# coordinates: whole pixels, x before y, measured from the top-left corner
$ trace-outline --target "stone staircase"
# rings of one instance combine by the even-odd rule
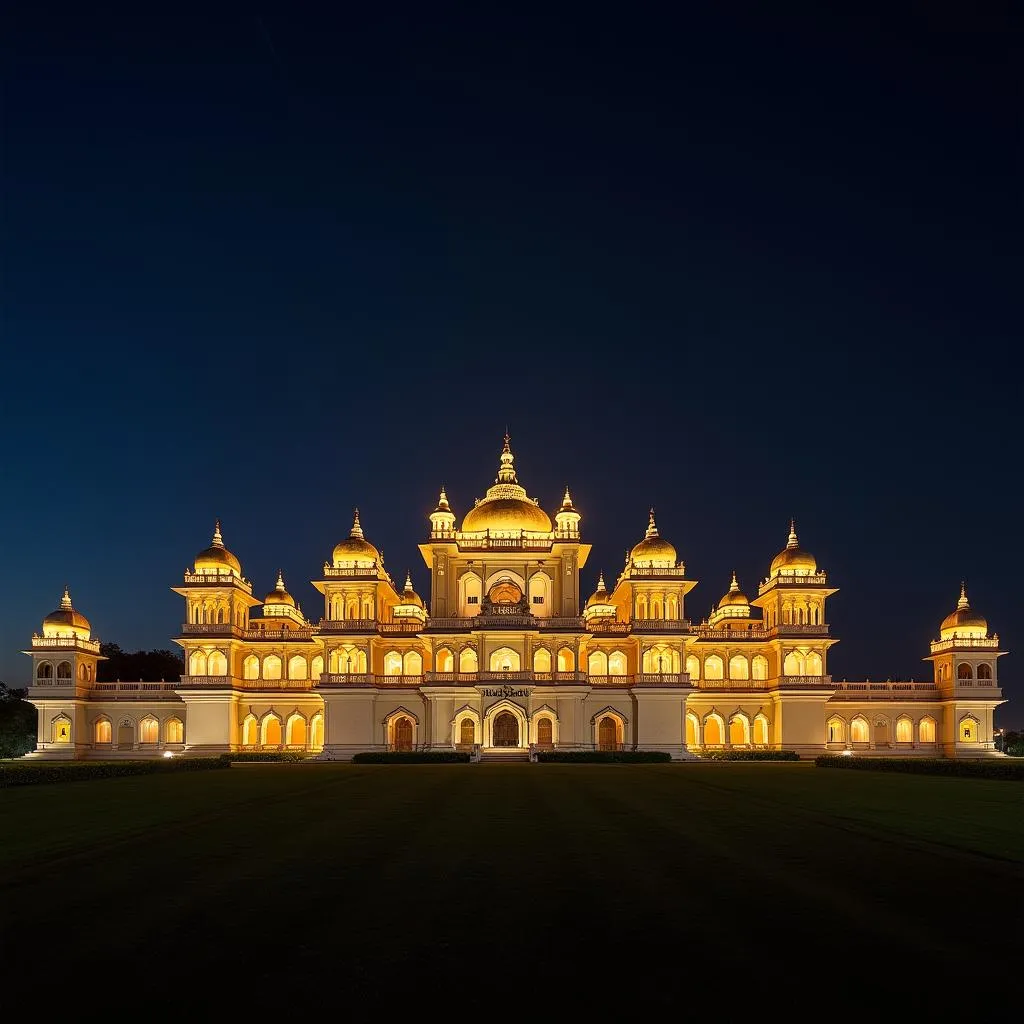
[[[509,749],[493,748],[480,751],[479,760],[475,763],[488,764],[529,763],[530,756],[528,751],[515,748]]]

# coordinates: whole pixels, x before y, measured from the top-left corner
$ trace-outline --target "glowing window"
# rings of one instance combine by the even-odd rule
[[[723,659],[717,655],[710,655],[705,659],[704,666],[704,679],[717,680],[723,679]]]
[[[737,715],[730,720],[729,727],[729,734],[730,744],[742,746],[748,744],[748,724],[746,719],[742,716]]]
[[[446,648],[441,648],[437,653],[435,657],[436,670],[440,672],[454,672],[454,658],[452,652]]]
[[[276,715],[270,714],[263,720],[262,727],[262,744],[266,746],[279,746],[282,742],[282,730],[281,721]]]
[[[478,671],[478,662],[477,653],[475,649],[467,647],[460,651],[459,660],[459,669],[460,673],[474,673]]]
[[[902,716],[896,723],[896,741],[902,743],[908,743],[912,742],[913,736],[913,729],[911,719]]]
[[[281,658],[276,655],[269,655],[264,658],[263,665],[263,678],[270,680],[279,680],[282,676],[282,665]]]
[[[869,727],[866,719],[860,716],[854,718],[851,724],[851,741],[856,742],[867,743],[869,740]]]
[[[843,742],[845,739],[845,729],[843,721],[837,718],[832,718],[827,722],[828,742]]]
[[[254,655],[249,655],[244,659],[243,666],[243,675],[245,679],[254,679],[258,678],[259,672],[259,659]]]
[[[692,714],[686,714],[686,742],[687,746],[697,746],[699,742],[698,737],[698,729],[696,717]]]
[[[507,647],[503,647],[496,650],[491,654],[489,664],[491,671],[518,671],[520,668],[520,655],[514,650]]]
[[[140,742],[145,743],[154,743],[158,742],[159,736],[159,727],[156,719],[152,717],[147,717],[142,720],[140,724]]]
[[[971,666],[966,663],[960,663],[957,667],[957,679],[969,679],[973,678],[973,674]]]
[[[605,652],[598,650],[590,653],[588,659],[588,673],[592,676],[604,676],[608,674],[608,660]]]
[[[558,672],[570,672],[575,670],[575,657],[573,651],[567,648],[563,648],[559,650],[557,657]]]
[[[551,653],[547,650],[542,648],[534,651],[534,672],[551,672]]]
[[[935,721],[929,717],[925,717],[920,721],[919,728],[919,740],[923,743],[935,743]]]
[[[317,655],[312,659],[311,668],[311,678],[317,680],[320,678],[323,672],[324,661],[322,656]]]
[[[473,720],[467,717],[462,719],[460,726],[460,744],[470,746],[475,743],[475,724]]]
[[[307,678],[307,663],[304,657],[300,655],[295,655],[289,659],[288,666],[288,679],[303,680]]]
[[[422,675],[422,656],[418,651],[410,650],[405,653],[403,659],[403,672],[407,675]]]
[[[723,742],[723,724],[721,719],[715,715],[711,715],[704,721],[704,745],[721,745]]]
[[[768,721],[763,715],[759,715],[754,719],[753,732],[753,743],[761,745],[768,745]]]
[[[402,675],[402,657],[400,653],[396,651],[390,651],[385,655],[384,662],[384,674],[389,676]]]
[[[208,674],[212,676],[227,676],[227,660],[224,654],[220,650],[211,651],[208,657]]]
[[[811,652],[806,656],[805,670],[807,675],[814,676],[820,676],[822,673],[822,660],[820,655],[816,652]]]
[[[608,658],[608,675],[620,676],[625,675],[627,666],[626,657],[621,651],[613,651]]]
[[[314,750],[322,749],[324,740],[323,731],[323,714],[317,713],[313,718],[311,724],[311,745]]]
[[[537,727],[537,745],[549,747],[553,745],[553,728],[551,718],[543,717],[538,720]]]
[[[979,738],[979,729],[978,724],[973,718],[963,718],[960,723],[959,736],[961,742],[976,742]]]
[[[729,666],[729,678],[736,680],[745,680],[749,678],[749,666],[746,658],[741,655],[735,655],[730,659]]]
[[[691,680],[698,680],[700,677],[700,661],[695,655],[689,655],[686,659],[686,671],[690,677]]]
[[[762,655],[756,655],[752,661],[752,678],[758,680],[763,680],[768,678],[768,661],[766,657]]]
[[[99,744],[108,744],[112,743],[112,727],[111,722],[107,719],[102,719],[96,722],[95,727],[94,741]]]
[[[305,745],[306,741],[307,726],[304,718],[300,714],[295,714],[289,718],[287,725],[287,743],[290,745]]]
[[[179,744],[183,742],[183,724],[178,718],[169,718],[165,725],[165,742],[170,743]]]
[[[189,660],[189,674],[193,676],[202,676],[207,674],[207,659],[206,655],[203,651],[197,650],[191,653]]]

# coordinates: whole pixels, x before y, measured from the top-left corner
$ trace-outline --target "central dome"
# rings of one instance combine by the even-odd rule
[[[773,578],[778,574],[789,575],[814,575],[817,571],[816,561],[813,555],[800,548],[795,529],[795,522],[791,521],[791,527],[786,547],[774,558],[771,564],[769,574]]]
[[[72,635],[87,639],[91,639],[90,624],[86,617],[73,608],[68,588],[66,587],[59,607],[43,619],[43,636],[65,636]]]
[[[334,566],[339,568],[351,564],[357,566],[372,566],[380,560],[379,551],[364,537],[359,518],[358,508],[354,513],[354,521],[349,537],[339,542],[335,547],[332,554]]]
[[[654,517],[653,507],[649,513],[649,522],[644,539],[632,548],[629,558],[636,566],[645,567],[675,568],[676,564],[677,553],[675,547],[659,534]]]
[[[514,459],[509,446],[509,438],[506,434],[497,478],[486,494],[465,516],[461,528],[463,532],[515,532],[523,530],[533,532],[550,533],[552,528],[550,517],[536,502],[528,497],[525,488],[518,483],[513,464]]]

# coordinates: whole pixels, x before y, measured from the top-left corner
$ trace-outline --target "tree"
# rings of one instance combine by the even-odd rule
[[[146,682],[177,681],[184,672],[184,660],[179,654],[167,649],[129,652],[123,651],[117,643],[103,643],[100,647],[100,654],[109,660],[99,662],[97,673],[97,682],[128,681],[142,681]]]
[[[19,757],[35,749],[37,732],[37,712],[34,706],[24,699],[27,693],[25,689],[8,689],[4,683],[0,681],[0,758]]]

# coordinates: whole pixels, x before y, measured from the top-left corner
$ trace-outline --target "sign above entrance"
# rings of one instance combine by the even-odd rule
[[[516,687],[506,685],[494,687],[478,687],[483,697],[502,698],[529,698],[532,688],[524,686]]]

